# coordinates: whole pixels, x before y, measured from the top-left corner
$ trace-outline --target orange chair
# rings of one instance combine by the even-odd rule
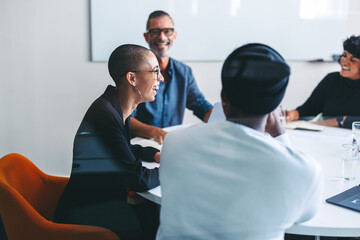
[[[7,155],[0,159],[0,215],[3,221],[7,236],[9,240],[86,240],[119,240],[115,233],[102,227],[70,224],[61,224],[52,222],[55,210],[59,199],[69,179],[64,177],[59,177],[47,175],[34,165],[30,160],[19,154],[13,153]]]

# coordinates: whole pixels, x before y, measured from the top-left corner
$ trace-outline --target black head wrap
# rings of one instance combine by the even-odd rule
[[[354,35],[344,41],[343,46],[344,50],[349,52],[350,53],[355,57],[360,59],[360,36],[354,36]]]
[[[242,112],[249,114],[266,114],[272,112],[280,103],[283,98],[290,74],[290,69],[281,55],[273,49],[266,45],[254,43],[245,45],[233,51],[225,61],[221,72],[222,79],[223,93],[228,101]]]

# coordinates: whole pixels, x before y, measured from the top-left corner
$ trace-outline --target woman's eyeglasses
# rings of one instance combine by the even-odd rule
[[[132,72],[139,72],[137,73],[146,72],[150,72],[158,74],[157,75],[157,79],[159,79],[160,73],[160,69],[161,68],[157,67],[155,69],[147,71],[139,70],[129,71]]]

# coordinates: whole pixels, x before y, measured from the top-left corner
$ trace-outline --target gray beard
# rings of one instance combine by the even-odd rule
[[[171,52],[170,49],[170,47],[168,51],[163,52],[159,52],[154,49],[150,47],[150,49],[154,54],[156,57],[160,58],[169,56],[170,52]]]

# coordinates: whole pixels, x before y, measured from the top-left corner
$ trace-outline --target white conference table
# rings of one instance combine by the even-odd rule
[[[341,236],[343,237],[360,236],[360,213],[324,202],[326,199],[346,190],[360,183],[360,167],[358,169],[358,174],[359,178],[353,181],[344,181],[340,179],[341,171],[341,160],[340,156],[341,146],[351,134],[351,130],[327,127],[322,131],[318,132],[301,130],[287,130],[293,147],[313,156],[320,163],[323,168],[324,176],[324,189],[321,206],[315,217],[308,221],[303,223],[296,224],[286,231],[288,233],[304,235],[323,236]],[[161,186],[139,194],[148,199],[161,205]],[[137,138],[132,139],[132,144],[139,144],[145,146],[152,146],[161,149],[161,146],[152,140]],[[144,166],[151,168],[159,166],[157,163],[144,163]],[[166,130],[170,131],[177,128],[173,127]]]

